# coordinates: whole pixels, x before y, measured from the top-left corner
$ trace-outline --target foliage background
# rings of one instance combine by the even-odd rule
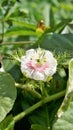
[[[70,0],[69,1],[67,0],[64,1],[60,0],[42,0],[34,0],[36,1],[30,0],[32,1],[28,0],[8,0],[10,1],[5,0],[1,0],[0,3],[0,29],[1,27],[0,31],[1,35],[3,33],[2,24],[4,21],[4,36],[5,36],[4,40],[7,41],[7,40],[10,41],[27,40],[32,39],[31,36],[36,36],[35,31],[38,21],[43,20],[46,26],[54,28],[54,26],[55,26],[66,19],[70,20],[71,18],[72,20],[73,12],[73,2]],[[66,30],[61,33],[68,33],[72,33],[72,24],[66,23],[65,24],[63,23],[64,24],[59,26],[61,27],[62,25],[64,30],[65,25],[66,27]],[[58,32],[58,28],[53,32]],[[66,24],[67,24],[68,24],[67,27]],[[12,38],[13,37],[15,38]]]

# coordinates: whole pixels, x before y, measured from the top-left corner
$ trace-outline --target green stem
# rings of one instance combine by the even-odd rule
[[[32,106],[19,114],[14,117],[14,121],[16,122],[23,118],[24,117],[28,114],[32,112],[33,111],[46,103],[47,103],[51,101],[59,98],[65,95],[65,89],[64,91],[57,93],[51,96],[45,98]]]
[[[13,45],[18,45],[31,44],[36,42],[34,41],[22,41],[18,42],[4,42],[1,44],[0,45],[1,46],[3,46],[6,45],[4,46],[9,45],[15,44]]]
[[[14,120],[12,120],[4,130],[9,130],[13,128],[14,126]]]
[[[20,84],[15,84],[16,87],[21,89],[25,91],[23,92],[28,91],[29,92],[34,96],[39,99],[43,98],[41,97],[43,96],[39,95],[41,94],[36,91],[34,91],[36,90],[28,87],[28,86]]]

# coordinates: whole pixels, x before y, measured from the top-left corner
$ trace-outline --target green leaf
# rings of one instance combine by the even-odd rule
[[[36,28],[37,27],[33,24],[27,23],[23,21],[21,21],[17,19],[17,20],[12,18],[11,19],[15,25],[22,27],[26,27],[26,28],[35,30]]]
[[[5,33],[5,37],[20,36],[36,36],[36,33],[34,31],[30,30],[21,29],[17,27],[18,28],[14,28],[10,30]]]
[[[16,62],[16,61],[9,59],[5,59],[4,57],[3,62],[3,67],[5,71],[6,72],[10,73],[15,80],[16,82],[20,82],[21,78],[22,78],[22,74],[20,68],[20,67]]]
[[[69,77],[68,81],[67,86],[65,97],[60,108],[59,109],[57,114],[59,118],[63,113],[65,111],[66,111],[70,104],[71,98],[72,100],[73,90],[73,59],[71,59],[69,63]]]
[[[68,28],[67,26],[68,30],[68,32],[69,32],[73,33],[73,24],[68,24]]]
[[[32,124],[32,126],[33,130],[40,129],[38,130],[43,130],[44,127],[46,130],[48,130],[49,126],[50,127],[49,123],[50,125],[49,121],[49,117],[48,108],[46,104],[45,106],[44,106],[41,108],[35,111],[34,111],[32,115],[30,115],[29,119]]]
[[[73,128],[73,102],[70,102],[73,96],[72,97],[73,93],[73,59],[71,59],[69,63],[69,77],[67,85],[67,89],[66,92],[65,97],[60,108],[59,109],[57,114],[58,116],[58,118],[53,127],[53,130],[66,130],[64,129],[68,130],[72,130]]]
[[[71,102],[69,108],[68,107],[67,111],[65,111],[61,117],[57,119],[58,120],[54,123],[53,128],[52,130],[73,130],[73,102]]]
[[[69,52],[67,53],[73,56],[73,34],[46,34],[42,36],[39,40],[34,46],[35,47],[39,46],[38,45],[42,48],[49,50],[54,51],[58,54],[58,53],[63,52],[64,53],[65,52]]]
[[[54,26],[54,14],[52,9],[52,5],[50,8],[50,26]]]
[[[16,98],[16,91],[14,79],[12,78],[10,74],[4,73],[0,73],[0,123],[2,121],[12,108],[14,104],[14,102]]]
[[[14,121],[11,119],[13,119],[11,115],[7,116],[0,124],[0,130],[14,130]]]

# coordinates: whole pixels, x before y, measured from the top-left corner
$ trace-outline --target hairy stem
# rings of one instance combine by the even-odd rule
[[[33,111],[46,103],[50,102],[51,101],[59,98],[65,95],[65,89],[64,91],[57,93],[51,96],[46,97],[32,106],[19,114],[14,117],[14,121],[17,122],[18,121]]]

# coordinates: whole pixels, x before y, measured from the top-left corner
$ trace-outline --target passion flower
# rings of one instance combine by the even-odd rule
[[[25,55],[21,57],[21,70],[24,75],[25,76],[32,79],[37,80],[39,80],[46,81],[48,77],[54,76],[53,75],[56,71],[57,66],[57,62],[55,58],[54,58],[52,53],[50,51],[39,48],[35,49],[30,49],[26,51]]]

